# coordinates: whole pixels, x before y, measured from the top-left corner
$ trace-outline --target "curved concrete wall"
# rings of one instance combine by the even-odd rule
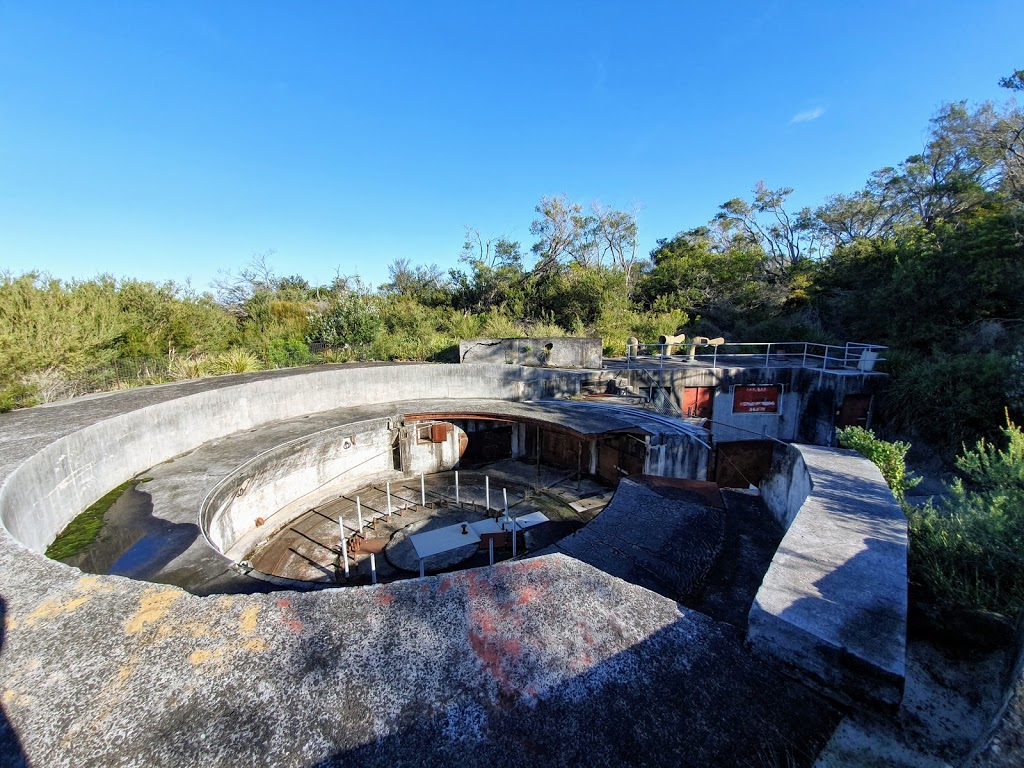
[[[845,702],[864,701],[889,707],[897,707],[902,697],[905,668],[907,606],[907,521],[876,466],[854,451],[780,443],[774,456],[772,472],[761,488],[764,501],[787,530],[767,572],[749,614],[748,641],[754,650],[783,662],[808,683]]]
[[[278,445],[246,462],[218,483],[206,497],[199,514],[200,527],[214,549],[234,559],[244,556],[246,550],[305,511],[349,491],[373,483],[404,476],[401,470],[394,467],[393,446],[400,430],[389,418],[342,425]],[[458,461],[461,430],[453,427],[444,443],[417,444],[415,440],[408,441],[407,448],[414,471],[428,474],[454,468]]]
[[[509,366],[410,365],[335,369],[308,372],[303,375],[274,377],[213,389],[151,405],[109,418],[55,440],[15,469],[0,489],[0,521],[17,540],[34,551],[43,552],[67,523],[106,492],[148,468],[214,439],[275,421],[342,407],[405,400],[448,398],[477,398],[527,400],[579,393],[579,379],[575,374]]]

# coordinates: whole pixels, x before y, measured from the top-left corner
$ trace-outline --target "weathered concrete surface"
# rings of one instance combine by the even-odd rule
[[[478,339],[461,340],[459,346],[459,358],[461,363],[511,364],[535,367],[597,369],[602,368],[602,340],[598,338],[560,337],[528,337],[530,338]]]
[[[8,605],[8,639],[3,652],[4,707],[28,757],[39,766],[100,765],[429,765],[760,765],[788,754],[804,765],[834,723],[836,713],[815,696],[753,660],[706,618],[565,557],[553,556],[519,564],[385,586],[298,594],[202,599],[175,590],[95,577],[80,577],[51,589],[50,598],[27,612],[17,599]]]
[[[201,598],[180,590],[114,577],[88,576],[30,550],[4,530],[0,532],[1,681],[0,750],[4,763],[49,766],[108,765],[480,765],[762,764],[791,760],[806,765],[835,723],[837,714],[822,699],[758,661],[713,622],[664,598],[558,554],[497,568],[373,588]],[[36,549],[77,510],[140,470],[231,430],[253,428],[301,412],[418,394],[517,398],[572,391],[574,380],[529,377],[512,368],[503,379],[477,365],[469,379],[432,366],[409,366],[368,373],[369,367],[261,374],[135,391],[0,416],[0,477],[3,514]]]
[[[911,638],[908,642],[906,663],[907,667],[905,692],[897,716],[889,717],[861,708],[848,713],[816,761],[815,768],[947,768],[952,765],[973,765],[967,758],[978,739],[983,737],[1001,702],[1007,652],[954,656],[924,640]],[[1010,761],[982,762],[978,766],[1016,768],[1022,765],[1019,752],[1015,758],[1011,752]],[[994,755],[1001,757],[1004,751],[998,746]]]
[[[749,614],[748,640],[755,651],[787,663],[797,675],[843,701],[866,701],[895,708],[903,696],[907,618],[907,528],[905,518],[875,465],[855,452],[794,444],[782,447],[784,463],[795,474],[806,473],[807,479],[765,488],[765,501],[780,521],[788,521],[788,529],[768,571]]]
[[[582,529],[555,544],[549,551],[560,552],[592,565],[610,574],[678,600],[699,588],[720,551],[724,535],[724,513],[720,506],[713,506],[695,493],[669,487],[648,486],[625,477],[620,483],[613,499],[599,515]]]

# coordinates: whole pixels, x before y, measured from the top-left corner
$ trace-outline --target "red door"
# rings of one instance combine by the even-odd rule
[[[687,416],[692,416],[700,418],[712,418],[712,407],[714,392],[714,387],[685,387],[683,393],[682,412]]]

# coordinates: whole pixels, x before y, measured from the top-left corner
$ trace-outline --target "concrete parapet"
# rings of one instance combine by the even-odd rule
[[[475,398],[526,400],[579,393],[579,381],[575,375],[506,366],[411,365],[392,367],[339,368],[311,371],[299,376],[270,376],[234,386],[212,388],[183,397],[175,397],[180,391],[166,390],[167,398],[89,425],[56,439],[16,468],[0,487],[0,520],[9,532],[24,545],[41,553],[69,521],[110,490],[144,470],[214,439],[272,422],[341,407],[430,398]]]
[[[601,369],[603,361],[602,339],[598,338],[558,337],[528,337],[522,338],[488,339],[472,339],[460,341],[459,350],[461,363],[513,364],[532,367]]]
[[[792,444],[778,446],[771,475],[761,486],[765,502],[787,530],[749,613],[748,642],[754,651],[782,662],[798,677],[845,703],[869,703],[895,708],[901,701],[905,671],[907,608],[907,527],[905,517],[875,465],[853,451]]]

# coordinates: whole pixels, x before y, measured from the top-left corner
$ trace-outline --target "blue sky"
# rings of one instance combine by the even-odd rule
[[[854,191],[875,168],[895,164],[922,146],[929,119],[944,101],[1006,98],[996,81],[1024,64],[1020,0],[746,3],[450,2],[58,2],[0,0],[0,271],[43,270],[62,278],[98,275],[184,281],[204,290],[220,269],[240,269],[253,253],[272,250],[275,270],[326,283],[338,272],[381,284],[394,258],[455,267],[465,224],[530,245],[529,225],[541,196],[558,194],[627,208],[638,203],[642,252],[649,252],[657,239],[706,222],[726,199],[747,195],[757,181],[795,188],[794,205],[817,204],[828,194]]]

